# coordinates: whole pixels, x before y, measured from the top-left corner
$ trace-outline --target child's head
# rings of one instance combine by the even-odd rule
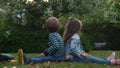
[[[53,32],[57,32],[59,29],[59,20],[55,17],[49,17],[46,21],[46,25],[48,32],[52,33]]]
[[[64,34],[63,39],[65,43],[76,33],[79,33],[82,25],[82,22],[79,20],[75,18],[70,17],[68,20],[67,25],[66,23]]]

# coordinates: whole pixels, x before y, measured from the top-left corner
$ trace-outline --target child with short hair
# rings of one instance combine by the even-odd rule
[[[115,64],[120,65],[120,60],[116,60],[114,59],[115,55],[114,51],[107,59],[99,58],[94,57],[89,55],[83,50],[81,41],[79,36],[80,30],[81,32],[82,22],[81,21],[75,18],[71,18],[73,17],[69,18],[69,19],[66,25],[63,37],[63,39],[65,46],[65,56],[66,60],[70,61],[71,62],[85,62],[86,61],[96,63],[111,64]]]
[[[48,44],[49,42],[49,47],[46,49],[44,51],[34,58],[26,58],[23,54],[23,53],[22,49],[19,49],[18,52],[18,61],[20,64],[29,63],[33,63],[34,64],[44,62],[50,61],[51,62],[59,62],[63,61],[64,57],[64,52],[65,52],[64,48],[64,44],[62,38],[58,32],[59,30],[59,20],[55,17],[49,17],[46,21],[46,27],[49,33],[49,40]]]

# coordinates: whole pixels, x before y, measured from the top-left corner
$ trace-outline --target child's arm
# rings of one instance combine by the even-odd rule
[[[78,43],[80,43],[78,39],[72,39],[71,41],[71,45],[70,43],[71,47],[70,45],[71,50],[73,53],[75,55],[79,57],[81,56],[81,54],[85,51],[83,51],[81,47],[80,49],[80,44]]]
[[[85,52],[80,55],[84,57],[90,56]]]
[[[45,54],[43,53],[38,54],[42,57],[45,57]]]
[[[46,56],[47,55],[55,52],[55,49],[56,51],[59,47],[59,44],[57,40],[57,38],[52,36],[52,37],[49,38],[50,42],[51,40],[52,45],[43,52]]]

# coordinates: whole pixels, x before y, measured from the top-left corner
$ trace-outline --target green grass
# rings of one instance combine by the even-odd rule
[[[45,63],[40,63],[36,65],[34,65],[38,68],[120,68],[120,66],[116,66],[103,64],[89,63],[81,63],[73,62],[75,63],[67,62],[63,62],[59,63],[51,62],[53,63],[43,62]],[[19,64],[14,62],[15,63],[11,62],[8,63],[9,62],[7,62],[5,63],[0,63],[0,68],[33,68],[33,65],[30,64],[22,65]],[[113,52],[111,51],[93,51],[88,54],[90,54],[96,57],[101,58],[105,58]],[[116,57],[117,59],[120,58],[120,51],[116,51]],[[33,57],[37,55],[38,54],[26,54],[27,57]],[[15,57],[16,60],[17,56],[15,53],[10,53]]]

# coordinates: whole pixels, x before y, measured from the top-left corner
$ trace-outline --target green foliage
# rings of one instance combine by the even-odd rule
[[[33,29],[29,28],[29,29],[24,27],[20,27],[18,28],[14,28],[17,30],[12,30],[10,33],[9,31],[10,35],[2,39],[4,40],[0,42],[3,44],[1,44],[0,51],[3,52],[8,52],[6,51],[14,52],[18,52],[16,51],[20,48],[23,48],[25,52],[40,52],[44,50],[47,46],[47,40],[48,42],[47,38],[48,40],[47,35],[48,34],[44,32],[46,31],[42,31],[35,29]]]
[[[116,48],[119,50],[120,48],[118,48],[119,44],[120,44],[118,40],[119,38],[120,24],[119,26],[120,20],[120,15],[119,11],[120,11],[119,6],[120,0],[49,0],[49,2],[45,2],[42,0],[34,0],[33,2],[29,2],[26,0],[0,0],[0,51],[5,52],[10,52],[8,51],[17,52],[15,51],[19,48],[22,48],[26,50],[25,52],[38,52],[44,50],[47,46],[47,39],[48,33],[46,32],[45,25],[44,23],[47,18],[51,16],[54,16],[60,19],[60,28],[61,26],[60,34],[62,35],[64,30],[64,26],[66,23],[67,19],[71,16],[75,17],[82,20],[83,24],[82,32],[83,36],[82,41],[85,48],[87,50],[91,49],[92,46],[93,48],[94,42],[104,42],[104,41],[108,43],[108,48],[116,50]],[[110,41],[113,40],[115,41]]]
[[[83,46],[83,49],[86,51],[84,52],[88,52],[92,50],[92,45],[91,47],[90,41],[86,36],[82,35],[81,38],[81,42]]]
[[[120,44],[118,41],[120,36],[120,28],[119,28],[114,25],[120,25],[120,23],[91,23],[93,24],[88,24],[83,27],[83,31],[84,35],[88,38],[86,39],[89,39],[91,46],[94,47],[94,43],[97,42],[106,42],[107,44],[105,49],[119,50],[120,48],[118,47]]]
[[[15,52],[18,50],[16,49],[22,48],[26,51],[24,52],[40,52],[44,50],[47,46],[47,42],[48,40],[47,35],[48,37],[47,33],[48,34],[44,26],[44,24],[45,20],[48,16],[47,12],[45,17],[44,15],[46,14],[43,11],[47,10],[45,9],[47,8],[43,9],[43,7],[41,6],[45,5],[44,3],[40,4],[32,2],[31,2],[27,4],[23,1],[19,1],[19,0],[17,2],[13,0],[11,1],[2,1],[5,3],[1,5],[6,7],[2,7],[2,9],[6,11],[5,13],[1,13],[0,16],[1,16],[0,23],[0,47],[1,45],[0,50],[2,52]],[[42,8],[43,10],[41,10]]]

